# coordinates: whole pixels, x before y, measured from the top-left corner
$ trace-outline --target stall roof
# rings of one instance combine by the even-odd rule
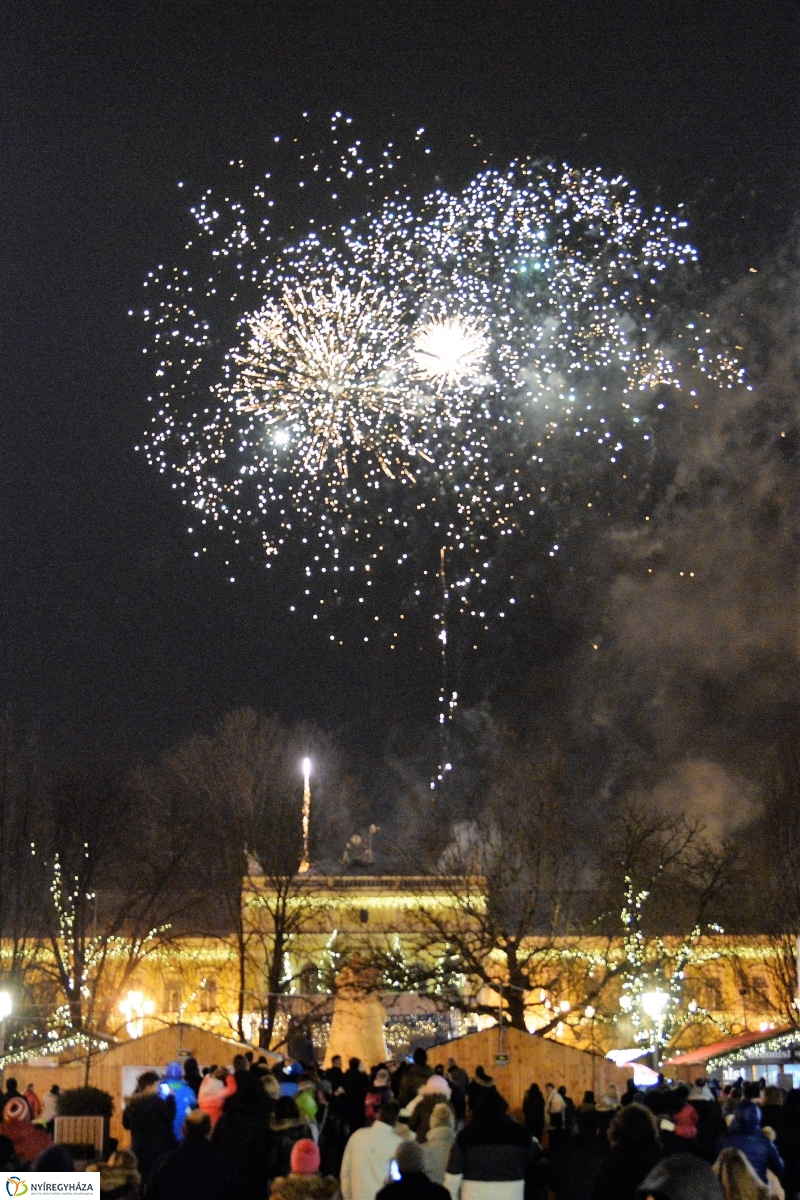
[[[665,1067],[676,1067],[694,1065],[701,1066],[711,1060],[760,1043],[765,1043],[795,1031],[788,1028],[765,1031],[751,1031],[710,1044],[667,1059],[664,1064]]]

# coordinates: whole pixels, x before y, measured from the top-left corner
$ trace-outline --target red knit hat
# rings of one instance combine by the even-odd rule
[[[292,1148],[290,1159],[291,1172],[302,1175],[312,1175],[318,1172],[320,1164],[320,1151],[313,1140],[305,1138],[297,1141]]]

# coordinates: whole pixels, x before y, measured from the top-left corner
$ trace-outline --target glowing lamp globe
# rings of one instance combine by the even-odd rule
[[[641,998],[642,1007],[647,1016],[656,1021],[660,1019],[670,999],[669,994],[660,990],[644,993]]]
[[[0,1020],[4,1020],[11,1014],[13,1005],[11,994],[7,991],[0,991]]]

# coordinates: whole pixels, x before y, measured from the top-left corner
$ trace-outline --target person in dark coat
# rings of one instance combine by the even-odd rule
[[[639,1185],[663,1156],[655,1118],[650,1110],[639,1104],[631,1103],[616,1115],[609,1126],[608,1137],[611,1150],[596,1176],[591,1192],[592,1200],[636,1200]]]
[[[800,1192],[800,1090],[792,1089],[786,1096],[783,1108],[783,1117],[777,1141],[777,1148],[783,1159],[785,1166],[783,1184],[788,1200],[793,1200]]]
[[[340,1055],[335,1055],[332,1060],[332,1064],[324,1073],[324,1078],[330,1082],[333,1095],[344,1086],[344,1078],[345,1074],[342,1068],[342,1060]]]
[[[693,1152],[684,1152],[663,1158],[643,1180],[638,1192],[639,1200],[725,1200],[725,1195],[720,1183],[710,1165]]]
[[[559,1200],[591,1200],[593,1183],[609,1153],[608,1145],[600,1141],[597,1113],[587,1106],[581,1106],[576,1115],[575,1131],[572,1137],[565,1137],[560,1143],[550,1170],[549,1191]]]
[[[296,1142],[303,1139],[312,1139],[312,1130],[306,1119],[301,1115],[294,1097],[281,1096],[278,1101],[270,1125],[272,1141],[271,1152],[271,1177],[287,1176],[291,1169],[291,1153]]]
[[[193,1089],[196,1098],[203,1078],[200,1072],[198,1063],[195,1057],[190,1056],[185,1061],[183,1065],[183,1073],[184,1081]]]
[[[474,1196],[482,1195],[489,1199],[497,1189],[493,1185],[516,1183],[521,1191],[525,1180],[539,1153],[538,1146],[524,1128],[508,1114],[508,1104],[495,1088],[488,1088],[483,1092],[473,1110],[473,1119],[458,1134],[453,1144],[448,1162],[445,1183],[453,1195],[457,1195],[462,1182],[471,1184],[469,1189]]]
[[[739,1149],[746,1157],[762,1182],[767,1183],[766,1171],[771,1170],[778,1179],[782,1179],[784,1172],[784,1163],[775,1145],[761,1130],[761,1115],[759,1107],[753,1100],[743,1099],[736,1107],[732,1121],[727,1133],[720,1138],[717,1144],[718,1152],[727,1147]]]
[[[523,1112],[527,1131],[541,1143],[544,1126],[545,1106],[544,1096],[537,1082],[533,1082],[527,1091],[523,1101]]]
[[[267,1098],[262,1085],[246,1071],[242,1071],[237,1084],[237,1091],[227,1099],[212,1136],[212,1144],[218,1152],[233,1161],[239,1176],[242,1200],[264,1200],[268,1197],[271,1174],[271,1137],[268,1126]]]
[[[173,1127],[176,1109],[174,1098],[170,1095],[166,1099],[158,1094],[159,1078],[156,1072],[149,1071],[140,1076],[137,1082],[137,1091],[129,1100],[122,1115],[123,1126],[131,1133],[131,1148],[136,1157],[143,1185],[147,1183],[158,1159],[175,1148],[177,1142]]]
[[[209,1115],[195,1108],[188,1113],[183,1128],[183,1140],[178,1148],[160,1159],[143,1194],[145,1200],[243,1200],[246,1193],[242,1190],[235,1165],[211,1143],[211,1123]]]
[[[377,1192],[376,1200],[451,1200],[450,1193],[447,1188],[430,1180],[424,1169],[423,1151],[419,1143],[412,1141],[401,1144],[397,1151],[395,1160],[400,1174],[400,1180],[389,1184]]]
[[[365,1102],[369,1086],[369,1076],[360,1069],[360,1060],[354,1057],[349,1060],[349,1066],[343,1077],[343,1086],[345,1094],[345,1111],[347,1124],[351,1134],[357,1129],[362,1128],[366,1123]]]
[[[697,1078],[689,1095],[689,1102],[698,1114],[696,1145],[697,1153],[711,1164],[715,1161],[717,1140],[727,1131],[721,1107],[704,1078]]]
[[[403,1075],[398,1094],[398,1101],[402,1109],[406,1107],[414,1098],[433,1073],[427,1062],[427,1051],[423,1048],[417,1048],[413,1055],[413,1063]]]

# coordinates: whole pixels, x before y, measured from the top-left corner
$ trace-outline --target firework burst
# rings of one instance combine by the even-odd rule
[[[148,285],[159,297],[144,314],[153,329],[160,389],[146,452],[198,512],[197,532],[231,528],[237,542],[255,527],[270,562],[291,545],[302,547],[307,603],[341,602],[345,572],[362,604],[382,563],[403,606],[435,590],[440,549],[446,546],[452,606],[485,624],[508,613],[510,571],[498,566],[511,534],[521,534],[542,558],[557,558],[590,518],[636,504],[670,390],[690,386],[693,374],[733,387],[739,375],[737,364],[703,346],[698,322],[684,318],[686,282],[697,256],[684,237],[685,222],[658,209],[646,214],[626,180],[552,165],[513,163],[506,172],[483,171],[461,192],[432,191],[417,205],[399,183],[399,171],[428,153],[418,131],[411,151],[392,143],[368,153],[338,115],[331,124],[327,149],[282,140],[283,167],[255,183],[244,200],[207,194],[192,210],[196,228],[186,247],[192,264],[151,273]],[[488,598],[493,579],[503,599]]]
[[[285,465],[289,455],[297,470],[313,478],[329,472],[346,481],[353,463],[364,456],[375,461],[390,479],[401,473],[414,481],[408,464],[421,452],[412,439],[408,391],[404,380],[407,337],[403,310],[395,297],[362,281],[355,290],[334,280],[326,284],[283,286],[280,302],[271,301],[245,321],[245,347],[231,355],[236,372],[223,388],[224,395],[232,398],[239,412],[253,414],[253,448],[265,439],[273,445],[272,469]],[[269,470],[268,456],[259,460]]]

